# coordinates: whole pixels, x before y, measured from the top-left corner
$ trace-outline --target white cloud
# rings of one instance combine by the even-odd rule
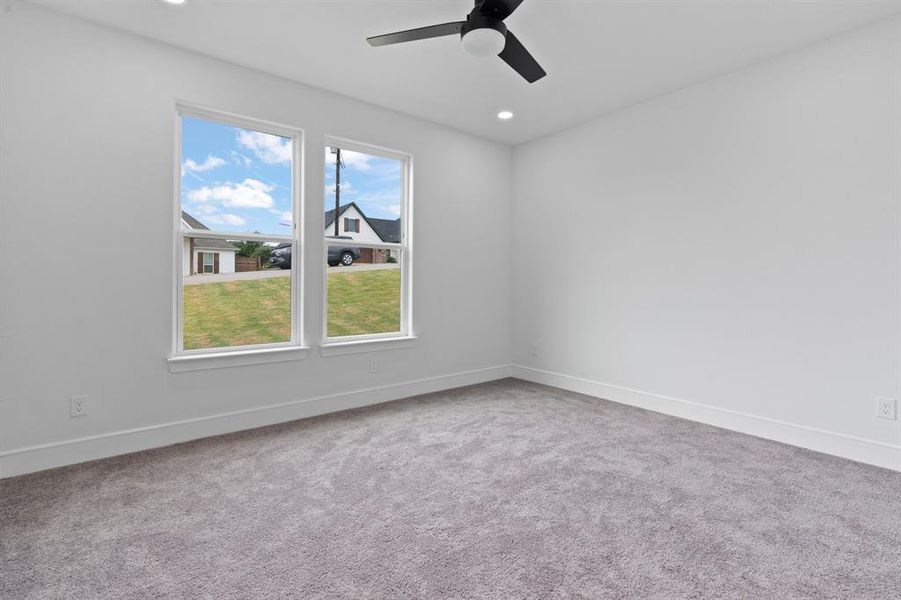
[[[205,219],[206,222],[212,224],[239,226],[245,225],[245,219],[237,215],[231,214],[217,214],[208,216]]]
[[[395,216],[400,216],[400,206],[396,204],[392,205],[382,206],[382,210],[386,212]]]
[[[214,205],[208,204],[200,204],[191,209],[200,214],[207,215],[214,214],[218,212],[218,208]]]
[[[385,210],[394,211],[395,209],[399,212],[400,202],[400,195],[397,189],[390,189],[372,190],[367,190],[361,193],[358,202],[364,203],[369,206],[377,206]]]
[[[218,156],[209,155],[204,162],[199,164],[192,159],[189,159],[184,162],[181,174],[203,172],[208,171],[224,165],[226,161]]]
[[[227,183],[211,187],[207,186],[193,190],[187,194],[191,201],[199,203],[215,201],[221,202],[226,207],[261,208],[268,208],[273,207],[275,203],[270,193],[276,187],[254,179],[247,178],[240,184]]]
[[[231,149],[230,154],[231,158],[234,165],[239,166],[250,167],[253,163],[252,159],[251,159],[244,154]]]
[[[237,142],[243,147],[253,152],[255,156],[267,164],[273,165],[282,164],[290,164],[292,157],[292,140],[290,139],[255,131],[238,130]]]
[[[342,149],[341,153],[342,161],[346,167],[351,167],[361,171],[369,171],[371,167],[370,161],[375,157],[361,153]],[[325,151],[327,164],[334,165],[336,160],[336,155],[331,152],[331,148],[326,147]]]
[[[193,213],[199,214],[205,224],[222,225],[242,226],[246,224],[246,220],[242,217],[238,215],[227,213],[219,214],[219,208],[212,204],[198,204],[191,207],[190,210]]]

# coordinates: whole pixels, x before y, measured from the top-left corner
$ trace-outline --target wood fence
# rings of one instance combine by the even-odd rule
[[[262,267],[260,257],[235,256],[235,271],[238,272],[259,271]]]

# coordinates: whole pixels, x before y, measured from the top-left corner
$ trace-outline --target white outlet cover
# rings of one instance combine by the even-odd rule
[[[87,415],[87,395],[70,396],[70,417],[79,417]]]
[[[895,420],[897,417],[897,403],[896,399],[892,398],[878,397],[876,405],[877,417],[889,420]]]

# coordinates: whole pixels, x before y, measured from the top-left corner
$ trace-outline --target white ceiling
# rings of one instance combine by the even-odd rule
[[[474,4],[468,0],[189,0],[177,7],[158,0],[31,0],[48,7],[270,73],[411,114],[512,145],[560,130],[601,114],[694,83],[901,11],[901,0],[526,0],[506,22],[547,71],[549,76],[530,86],[499,59],[475,59],[463,54],[458,38],[448,37],[373,49],[364,40],[371,35],[462,19]],[[515,111],[515,119],[501,123],[495,116],[501,108]]]

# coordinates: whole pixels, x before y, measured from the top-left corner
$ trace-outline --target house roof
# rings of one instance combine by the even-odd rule
[[[370,224],[382,240],[387,243],[400,243],[400,219],[391,220],[376,218],[367,218]]]
[[[198,220],[183,210],[182,209],[181,214],[182,218],[187,224],[191,229],[198,229],[206,230],[210,229]]]
[[[368,217],[355,202],[350,202],[339,207],[339,217],[352,206],[356,209],[358,213],[362,216],[383,242],[388,243],[400,243],[400,218],[393,220],[374,218]],[[334,223],[335,217],[335,209],[325,211],[325,227],[326,229]]]
[[[237,246],[228,241],[219,239],[197,238],[192,238],[194,242],[194,249],[208,250],[233,251],[237,250]],[[210,229],[188,213],[182,210],[181,213],[182,218],[191,229],[206,230]]]
[[[194,249],[207,250],[235,251],[239,248],[233,244],[225,240],[200,238],[192,238],[194,241]]]

